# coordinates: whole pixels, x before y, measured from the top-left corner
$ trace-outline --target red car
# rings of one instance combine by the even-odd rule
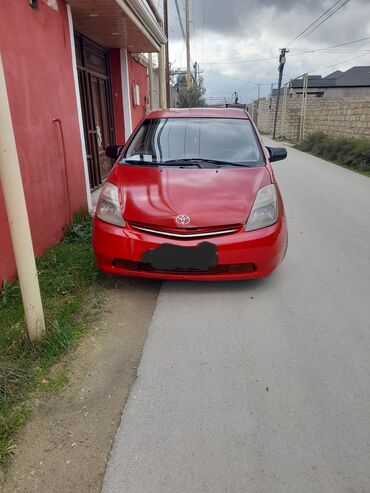
[[[287,246],[287,229],[282,199],[270,162],[284,159],[288,152],[283,148],[265,148],[260,138],[257,129],[246,110],[233,108],[217,109],[212,108],[159,110],[149,113],[134,132],[124,147],[114,146],[107,148],[107,155],[117,160],[102,190],[97,206],[94,222],[93,243],[98,266],[105,273],[165,279],[210,280],[250,279],[269,275],[284,258]]]

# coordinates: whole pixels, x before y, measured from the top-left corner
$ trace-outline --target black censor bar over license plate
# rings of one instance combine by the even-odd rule
[[[194,247],[188,247],[171,244],[163,244],[158,247],[148,250],[142,254],[142,261],[150,264],[157,270],[195,270],[206,271],[211,267],[217,265],[218,259],[216,245],[208,242],[202,242]]]

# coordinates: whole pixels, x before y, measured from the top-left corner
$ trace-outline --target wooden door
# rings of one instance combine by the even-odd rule
[[[107,54],[107,50],[76,32],[75,36],[76,46],[76,56],[78,72],[86,147],[86,153],[89,171],[91,189],[96,189],[104,182],[112,167],[113,161],[105,156],[105,150],[106,146],[115,144],[115,140],[112,105],[111,84]]]

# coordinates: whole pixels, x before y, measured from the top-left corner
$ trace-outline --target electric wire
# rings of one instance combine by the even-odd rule
[[[349,2],[349,0],[337,0],[333,5],[322,14],[306,28],[301,32],[291,41],[286,45],[288,47],[296,41],[301,38],[305,39],[317,29],[325,22]]]
[[[361,38],[356,40],[343,43],[322,48],[313,48],[303,49],[305,48],[298,49],[300,48],[294,49],[294,48],[290,51],[309,51],[311,52],[316,51],[320,51],[337,48],[337,47],[341,47],[360,42],[370,39],[370,36],[366,36],[368,37]]]

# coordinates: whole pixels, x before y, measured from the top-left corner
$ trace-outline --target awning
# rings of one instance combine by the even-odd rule
[[[67,0],[71,7],[74,27],[78,31],[96,42],[108,48],[125,48],[131,52],[142,53],[159,52],[161,44],[168,42],[162,30],[159,26],[154,16],[146,4],[144,0]]]

